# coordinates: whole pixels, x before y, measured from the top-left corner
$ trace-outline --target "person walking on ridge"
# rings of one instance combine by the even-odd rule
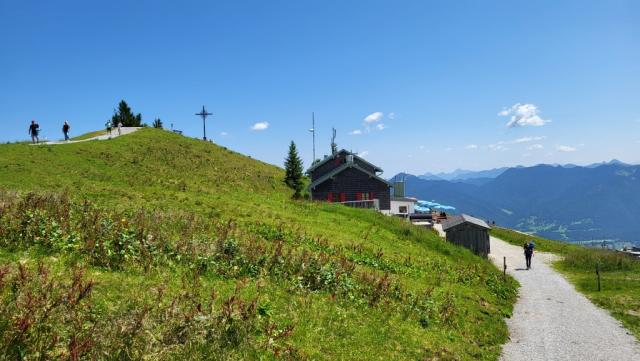
[[[33,145],[34,144],[38,144],[39,142],[39,136],[38,138],[39,132],[39,124],[34,120],[32,120],[31,124],[29,127],[29,133],[31,137]]]
[[[535,246],[534,241],[530,241],[525,243],[523,246],[526,262],[526,264],[527,270],[531,269],[531,262]]]
[[[65,141],[69,141],[70,140],[69,136],[70,126],[68,122],[69,121],[65,121],[63,126],[62,129],[64,135]]]
[[[107,121],[105,124],[106,129],[107,133],[109,136],[110,139],[112,135],[112,126],[113,126],[111,121]]]
[[[121,134],[121,130],[123,126],[123,125],[121,121],[119,121],[117,125],[118,133],[119,137]]]

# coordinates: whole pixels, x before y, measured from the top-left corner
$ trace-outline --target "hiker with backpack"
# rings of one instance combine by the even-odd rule
[[[31,137],[33,145],[39,143],[39,124],[34,120],[32,120],[31,124],[29,127],[29,133]]]
[[[113,126],[111,121],[107,121],[105,124],[106,129],[107,133],[109,135],[109,139],[112,135],[112,126]]]
[[[533,256],[535,245],[535,244],[532,240],[527,242],[526,241],[524,245],[523,246],[526,262],[526,266],[528,271],[531,267],[531,261]]]
[[[63,126],[62,129],[64,135],[64,139],[65,141],[69,141],[70,140],[69,136],[70,126],[68,122],[69,121],[65,121]]]

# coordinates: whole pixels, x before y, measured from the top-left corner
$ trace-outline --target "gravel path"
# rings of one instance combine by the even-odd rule
[[[520,282],[519,300],[516,304],[512,318],[507,320],[510,333],[510,341],[504,346],[501,360],[511,361],[530,360],[613,360],[617,361],[632,360],[640,360],[640,343],[616,320],[605,311],[595,306],[584,296],[576,291],[572,285],[548,265],[556,256],[545,253],[536,253],[533,258],[531,270],[527,271],[522,248],[491,237],[491,253],[489,257],[502,270],[503,257],[507,257],[508,272]]]
[[[105,140],[118,137],[118,131],[116,127],[112,131],[112,135],[105,134],[90,138],[81,140],[69,141],[59,140],[61,141],[44,141],[37,144],[38,145],[54,145],[75,143],[96,140]],[[140,127],[121,127],[121,136],[126,135],[134,132],[140,129]]]

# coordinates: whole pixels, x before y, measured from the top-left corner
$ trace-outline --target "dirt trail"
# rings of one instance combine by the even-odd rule
[[[67,144],[83,142],[95,140],[105,140],[118,137],[118,136],[122,136],[132,133],[140,129],[140,127],[121,127],[121,134],[119,135],[117,128],[113,128],[111,135],[105,134],[86,139],[81,140],[69,141],[59,140],[61,141],[44,141],[37,144],[38,145],[52,145]]]
[[[507,320],[510,333],[510,341],[504,346],[501,360],[511,361],[530,360],[613,360],[617,361],[630,360],[640,360],[640,343],[616,320],[605,311],[597,307],[581,294],[563,277],[549,265],[555,256],[547,253],[536,253],[533,259],[531,270],[526,270],[522,248],[492,237],[490,258],[502,270],[503,257],[507,257],[508,272],[520,282],[519,300],[516,304],[512,318]]]

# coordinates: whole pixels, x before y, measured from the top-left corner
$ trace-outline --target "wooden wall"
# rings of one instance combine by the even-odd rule
[[[483,228],[466,222],[451,228],[446,231],[446,238],[449,242],[468,248],[476,254],[485,257],[490,253],[490,245],[489,230]]]
[[[374,193],[374,198],[379,199],[381,210],[390,210],[390,190],[388,185],[374,178],[369,177],[367,174],[353,168],[349,168],[338,174],[334,179],[330,179],[317,186],[312,192],[312,199],[319,200],[327,201],[328,192],[334,192],[334,201],[340,201],[339,194],[345,193],[346,201],[357,201],[356,193]]]

